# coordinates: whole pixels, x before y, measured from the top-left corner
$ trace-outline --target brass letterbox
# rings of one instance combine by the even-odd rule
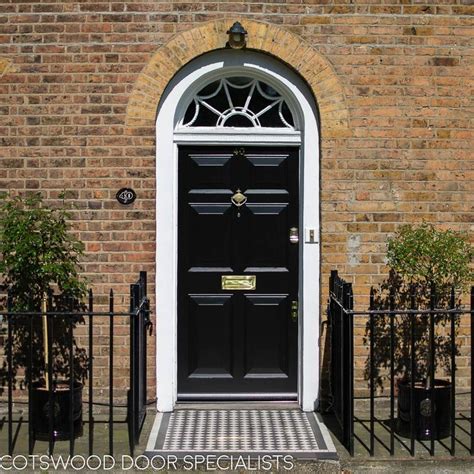
[[[256,275],[221,275],[221,288],[224,290],[256,290]]]

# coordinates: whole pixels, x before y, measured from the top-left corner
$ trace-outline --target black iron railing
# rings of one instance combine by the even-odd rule
[[[332,271],[329,284],[328,322],[330,330],[331,357],[330,366],[330,388],[333,411],[342,433],[342,444],[354,455],[354,338],[353,334],[354,320],[358,326],[366,325],[366,336],[365,341],[368,345],[368,355],[366,376],[369,386],[369,407],[368,420],[369,442],[368,450],[371,456],[375,455],[376,424],[381,421],[377,419],[375,406],[377,377],[379,370],[386,370],[389,383],[389,418],[385,428],[389,430],[389,453],[395,455],[395,439],[400,440],[396,432],[395,403],[400,394],[399,389],[400,385],[396,386],[397,344],[404,343],[408,348],[408,360],[404,362],[409,376],[405,381],[409,390],[409,444],[405,446],[413,457],[418,436],[415,413],[415,386],[419,383],[416,366],[420,363],[419,332],[420,318],[424,318],[427,334],[425,345],[427,349],[426,371],[431,382],[424,408],[429,429],[428,440],[428,451],[433,457],[437,440],[436,423],[441,410],[435,406],[436,369],[435,356],[439,340],[436,336],[440,324],[446,325],[443,333],[449,377],[449,443],[448,450],[453,457],[456,452],[456,358],[458,354],[456,336],[457,320],[463,315],[470,315],[470,383],[470,415],[469,452],[474,456],[474,360],[474,287],[471,288],[469,309],[456,303],[454,288],[449,295],[446,308],[437,307],[439,296],[433,286],[423,298],[429,303],[426,309],[419,308],[413,291],[409,296],[403,310],[396,306],[397,296],[393,287],[382,305],[373,288],[370,294],[370,308],[365,311],[355,311],[352,285],[339,277],[337,271]],[[406,319],[405,340],[400,341],[396,336],[401,317]],[[388,355],[382,368],[378,359],[376,341]]]
[[[2,313],[3,324],[7,325],[3,348],[7,402],[6,424],[7,428],[6,445],[9,456],[14,453],[18,430],[25,421],[21,415],[20,419],[14,417],[14,402],[24,403],[25,391],[16,389],[16,378],[24,376],[24,384],[27,388],[28,423],[28,454],[33,454],[35,442],[39,440],[48,441],[48,453],[52,455],[57,441],[66,439],[58,433],[59,413],[61,409],[55,370],[58,354],[51,337],[45,338],[40,351],[36,350],[39,342],[33,340],[39,329],[33,326],[44,320],[43,334],[51,335],[61,320],[60,326],[65,332],[63,336],[64,345],[67,349],[63,358],[68,373],[65,379],[69,397],[67,422],[68,426],[69,454],[73,456],[78,431],[82,434],[82,407],[80,420],[76,412],[74,399],[77,395],[77,338],[85,342],[87,357],[85,367],[88,391],[87,398],[88,409],[85,415],[85,422],[88,426],[88,455],[95,454],[94,427],[94,405],[105,405],[108,417],[108,454],[114,455],[114,427],[118,421],[113,417],[117,404],[114,397],[119,390],[127,390],[127,419],[130,451],[132,455],[138,442],[145,415],[146,401],[146,334],[151,327],[149,302],[146,289],[147,281],[146,272],[141,272],[138,281],[130,286],[130,312],[114,311],[115,299],[113,289],[108,296],[108,311],[94,311],[94,293],[89,289],[87,305],[79,309],[76,301],[71,303],[72,310],[56,310],[51,296],[45,311],[13,311],[13,298],[7,297],[7,311]],[[114,356],[114,338],[118,319],[122,319],[122,326],[128,327],[130,336],[129,369],[130,378],[128,387],[117,386],[114,375],[117,365]],[[97,383],[94,364],[97,348],[94,342],[96,336],[101,338],[101,347],[107,347],[108,361],[108,391],[107,402],[96,402],[95,394],[98,389],[103,393],[106,388]],[[15,352],[15,335],[18,330],[27,338],[22,346],[24,367],[19,368],[14,365]],[[47,401],[41,414],[34,406],[33,391],[39,384],[47,395]],[[46,415],[47,439],[39,437],[33,425],[38,422],[33,415]],[[42,363],[44,374],[40,383],[35,379],[35,372]],[[86,333],[79,330],[82,323],[87,326]],[[121,360],[119,366],[127,365]],[[38,360],[46,354],[45,360]]]

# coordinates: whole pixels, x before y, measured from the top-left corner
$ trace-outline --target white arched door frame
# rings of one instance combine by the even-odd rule
[[[157,329],[156,333],[157,409],[164,412],[172,411],[177,399],[177,237],[178,169],[177,162],[179,145],[192,143],[213,144],[264,144],[300,146],[300,261],[299,290],[300,312],[298,334],[298,401],[303,411],[315,410],[319,395],[319,313],[320,291],[319,206],[319,132],[315,101],[309,89],[299,76],[285,65],[265,54],[249,51],[219,50],[202,56],[194,60],[180,70],[167,87],[161,99],[156,122],[156,298]],[[288,129],[190,128],[179,127],[187,106],[204,84],[230,74],[245,75],[263,80],[280,92],[293,112],[297,131]]]

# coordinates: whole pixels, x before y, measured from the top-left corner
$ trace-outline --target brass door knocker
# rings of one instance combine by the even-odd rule
[[[240,207],[244,205],[247,201],[247,197],[242,193],[240,189],[237,189],[236,193],[231,197],[231,202],[238,208],[237,217],[240,217]]]

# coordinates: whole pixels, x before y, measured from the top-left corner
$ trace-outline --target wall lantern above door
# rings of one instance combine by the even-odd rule
[[[246,44],[246,38],[247,32],[241,24],[241,23],[237,21],[231,27],[227,32],[229,36],[229,40],[227,44],[230,48],[235,49],[242,49]]]

